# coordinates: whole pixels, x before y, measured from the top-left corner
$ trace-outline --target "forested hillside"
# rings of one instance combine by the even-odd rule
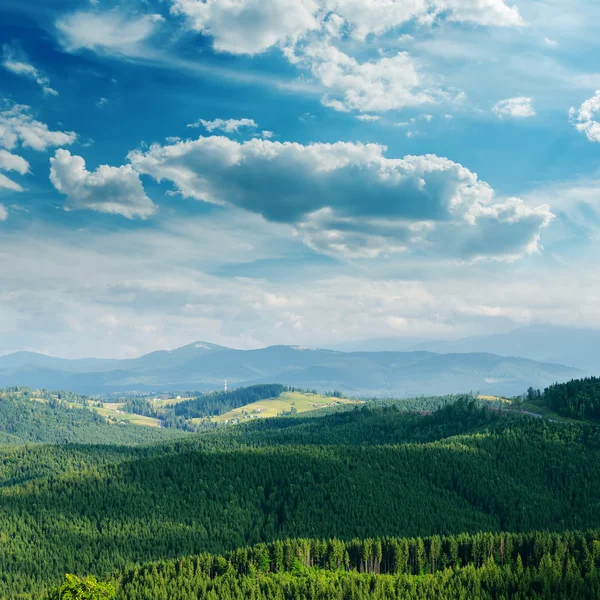
[[[57,585],[66,573],[101,576],[153,560],[175,559],[204,552],[221,553],[261,542],[297,537],[350,539],[389,536],[419,536],[508,531],[512,532],[581,530],[600,527],[600,442],[597,428],[586,425],[565,426],[527,417],[493,412],[466,398],[428,415],[401,412],[392,406],[365,406],[320,417],[274,418],[192,435],[172,443],[138,448],[55,446],[3,450],[0,459],[4,465],[0,485],[0,573],[0,598],[38,599],[42,590]],[[156,592],[156,598],[171,598],[166,591]]]
[[[596,377],[590,377],[583,379],[570,381],[565,383],[552,385],[545,389],[542,394],[537,394],[541,401],[549,405],[560,414],[565,416],[583,419],[585,418],[596,421],[600,420],[600,378]]]
[[[186,419],[199,418],[220,415],[236,408],[264,399],[275,398],[281,395],[287,388],[279,384],[261,384],[237,389],[225,392],[217,392],[206,394],[188,401],[177,403],[174,407],[174,411],[175,415]]]
[[[116,424],[108,421],[105,417],[85,407],[89,400],[79,395],[62,392],[32,391],[26,388],[11,388],[0,391],[0,444],[49,443],[134,444],[172,439],[180,434],[172,430],[143,428],[123,423]]]
[[[116,591],[117,600],[192,600],[203,599],[236,600],[258,599],[303,600],[345,598],[360,600],[407,600],[446,599],[491,600],[508,597],[522,600],[566,598],[572,600],[597,599],[600,595],[600,530],[584,534],[563,533],[497,534],[485,533],[447,537],[356,539],[346,542],[334,538],[327,540],[292,539],[236,550],[225,556],[200,555],[192,558],[165,561],[128,569],[107,585]]]

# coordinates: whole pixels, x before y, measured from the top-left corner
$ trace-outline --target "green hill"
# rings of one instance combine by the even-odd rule
[[[124,423],[114,423],[85,405],[90,402],[86,398],[66,392],[33,391],[26,388],[10,388],[0,391],[0,444],[49,443],[134,444],[172,439],[180,434],[174,430],[144,428]]]
[[[141,447],[43,446],[2,450],[0,478],[0,598],[38,599],[42,590],[57,585],[66,573],[103,576],[150,561],[175,559],[204,552],[221,553],[254,544],[296,537],[352,539],[388,536],[421,536],[487,532],[567,531],[600,527],[600,437],[595,427],[583,425],[566,426],[523,416],[505,415],[478,407],[474,401],[460,400],[428,415],[401,412],[393,405],[371,405],[323,416],[273,418],[188,436],[170,443]],[[167,587],[156,598],[168,598]]]

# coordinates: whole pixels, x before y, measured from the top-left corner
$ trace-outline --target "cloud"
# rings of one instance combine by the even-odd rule
[[[380,120],[381,117],[378,115],[363,114],[355,116],[357,119],[363,121],[367,122],[371,122]]]
[[[0,146],[10,150],[19,145],[41,151],[53,146],[66,145],[73,143],[77,137],[74,132],[51,131],[46,124],[36,120],[31,116],[30,107],[23,105],[14,104],[9,106],[0,112]]]
[[[22,157],[0,149],[0,170],[11,171],[15,171],[22,175],[26,174],[29,170],[29,163]]]
[[[300,0],[293,2],[281,0],[173,0],[171,11],[186,18],[189,27],[213,38],[213,45],[216,51],[238,54],[258,54],[276,46],[282,47],[293,45],[315,31],[327,37],[340,37],[347,34],[362,41],[370,34],[380,35],[414,21],[424,25],[429,25],[438,19],[445,18],[450,21],[498,26],[519,26],[525,24],[516,6],[507,6],[503,0],[380,0]]]
[[[115,9],[103,12],[95,10],[74,12],[63,16],[56,21],[56,27],[59,33],[59,39],[64,49],[71,53],[81,50],[91,50],[102,53],[132,57],[142,57],[145,53],[144,42],[155,34],[160,23],[164,20],[162,16],[154,14],[144,15],[127,14],[118,10]]]
[[[554,40],[547,37],[544,37],[543,41],[545,45],[551,48],[557,48],[559,43]]]
[[[5,207],[1,204],[0,205],[0,222],[7,220],[8,216],[8,213]],[[0,184],[1,186],[1,182]]]
[[[103,108],[108,102],[107,98],[104,97],[100,97],[98,101],[95,104],[97,108]]]
[[[517,198],[496,202],[492,188],[463,166],[448,159],[433,155],[387,158],[382,145],[338,142],[333,144],[280,143],[256,138],[242,143],[223,137],[211,136],[164,146],[154,144],[147,150],[132,151],[128,157],[137,172],[151,176],[158,181],[171,181],[183,196],[211,203],[233,205],[259,214],[270,221],[292,225],[306,244],[323,253],[370,257],[402,251],[415,250],[470,260],[484,258],[511,260],[537,250],[540,231],[554,218],[546,205],[531,208]]]
[[[585,134],[588,140],[592,142],[600,142],[600,123],[597,119],[600,114],[600,90],[597,90],[594,96],[583,102],[579,109],[572,107],[569,112],[569,121],[575,126],[577,130]]]
[[[495,104],[492,109],[495,114],[501,119],[506,117],[513,118],[527,118],[535,116],[536,114],[532,104],[532,99],[527,97],[515,97],[502,100]]]
[[[138,174],[128,165],[117,167],[102,165],[93,172],[87,171],[83,157],[70,154],[68,150],[58,149],[51,160],[50,179],[55,188],[67,197],[65,209],[70,210],[86,209],[109,214],[118,214],[130,219],[137,217],[146,218],[155,212],[156,207],[145,193]]]
[[[229,133],[237,132],[241,127],[256,128],[258,127],[257,123],[251,119],[243,118],[238,120],[232,119],[224,120],[219,118],[212,121],[201,119],[186,126],[190,128],[195,128],[204,127],[207,131],[212,132],[216,130],[220,130]]]
[[[172,0],[171,12],[184,17],[189,28],[211,38],[214,51],[254,56],[278,47],[291,63],[310,72],[327,90],[322,103],[336,111],[381,112],[430,103],[435,96],[445,95],[440,91],[423,89],[425,83],[419,74],[415,60],[404,51],[394,56],[381,56],[375,59],[360,51],[368,36],[384,36],[409,24],[429,28],[434,22],[442,20],[488,26],[522,26],[524,22],[516,6],[509,6],[502,0],[301,0],[290,2],[286,0]],[[383,47],[389,46],[389,40],[382,40]]]
[[[11,190],[11,191],[20,192],[24,191],[24,188],[20,185],[4,175],[4,174],[0,173],[0,188]]]
[[[3,45],[3,55],[2,66],[6,69],[17,75],[27,77],[34,80],[42,89],[45,95],[58,96],[58,92],[51,87],[49,79],[45,76],[41,74],[37,68],[28,62],[24,56],[9,45]]]
[[[371,61],[360,62],[330,44],[322,43],[308,46],[299,60],[308,66],[327,91],[322,103],[338,111],[381,112],[435,102],[433,95],[421,89],[423,82],[411,57],[406,52],[401,52],[391,57],[381,57]]]
[[[23,175],[29,172],[29,163],[22,157],[9,151],[19,146],[31,148],[38,151],[43,151],[50,147],[60,145],[66,145],[75,141],[77,135],[73,132],[51,131],[46,124],[32,118],[29,106],[13,104],[4,101],[3,105],[0,100],[0,123],[0,188],[8,189],[17,192],[22,192],[24,188],[19,184],[7,177],[1,171],[13,171]]]
[[[297,0],[290,2],[283,0],[246,0],[241,2],[237,0],[174,0],[171,10],[174,14],[183,15],[191,28],[213,38],[213,46],[216,51],[237,54],[258,54],[274,46],[296,42],[310,31],[316,30],[321,26],[318,16],[321,7],[318,2],[311,0]]]

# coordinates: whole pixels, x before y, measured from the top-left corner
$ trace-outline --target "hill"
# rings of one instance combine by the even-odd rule
[[[486,353],[458,354],[440,354],[422,351],[408,352],[362,352],[346,353],[329,350],[312,350],[290,346],[276,346],[255,350],[235,350],[199,342],[168,352],[155,352],[136,359],[95,363],[92,370],[84,370],[85,362],[59,360],[53,363],[48,356],[38,362],[26,362],[14,355],[0,357],[0,386],[25,385],[33,388],[68,389],[87,394],[104,394],[127,391],[210,390],[221,389],[225,378],[232,387],[278,382],[285,385],[322,391],[337,389],[349,395],[406,397],[475,391],[495,395],[513,395],[521,393],[531,385],[541,388],[558,381],[563,381],[582,375],[578,370],[566,366]]]
[[[575,419],[587,419],[593,421],[600,421],[600,378],[591,377],[579,380],[574,380],[564,383],[551,385],[542,392],[529,388],[527,400],[535,406],[543,406],[548,407],[563,416]]]
[[[172,439],[180,434],[173,430],[157,429],[153,431],[125,423],[113,423],[94,410],[84,405],[88,400],[73,394],[57,392],[35,391],[24,388],[0,389],[0,443],[5,444],[45,443],[126,444],[134,444]]]
[[[0,549],[0,597],[38,599],[43,590],[59,584],[65,573],[102,576],[154,560],[170,560],[203,552],[222,553],[250,545],[288,538],[334,538],[345,540],[390,536],[451,535],[468,532],[511,532],[579,530],[600,527],[600,447],[598,429],[587,425],[560,425],[543,420],[485,410],[465,398],[428,415],[398,412],[392,403],[371,404],[323,416],[264,419],[186,437],[166,444],[140,447],[38,446],[0,450],[0,530],[4,537]],[[157,597],[165,598],[167,587],[157,582]]]

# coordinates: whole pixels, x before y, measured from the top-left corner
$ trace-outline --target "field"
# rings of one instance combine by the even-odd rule
[[[270,418],[293,412],[300,413],[342,404],[354,404],[359,402],[346,399],[315,394],[295,392],[284,392],[280,397],[252,403],[212,418],[212,422],[225,423],[233,423],[246,421],[258,418]],[[195,422],[199,422],[203,419],[194,419]]]

